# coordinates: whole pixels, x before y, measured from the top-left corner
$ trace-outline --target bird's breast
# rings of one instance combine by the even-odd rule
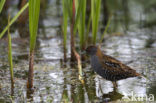
[[[95,55],[91,56],[91,65],[93,69],[95,72],[100,72],[98,71],[102,70],[102,68],[103,68],[101,63],[100,62],[99,58]]]
[[[104,78],[108,80],[114,81],[115,77],[114,79],[113,75],[111,75],[111,72],[107,69],[104,68],[101,63],[99,59],[96,55],[95,55],[91,57],[91,65],[94,71],[98,74]]]

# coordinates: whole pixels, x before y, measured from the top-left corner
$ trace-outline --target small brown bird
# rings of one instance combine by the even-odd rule
[[[89,46],[88,48],[87,46],[86,52],[89,56],[90,54],[91,64],[91,65],[94,71],[101,76],[107,80],[112,81],[115,88],[117,86],[116,81],[123,79],[125,79],[131,77],[142,76],[134,70],[122,63],[118,60],[110,56],[103,54],[99,47],[95,46]]]

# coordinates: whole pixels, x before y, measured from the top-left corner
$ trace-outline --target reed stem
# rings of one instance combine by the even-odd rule
[[[10,25],[9,27],[10,19],[10,15],[8,15],[8,57],[10,69],[10,73],[11,87],[11,95],[15,94],[14,93],[13,88],[14,90],[14,79],[13,68],[12,55],[12,42],[10,32]]]
[[[0,14],[1,12],[6,1],[7,0],[1,0],[0,3]]]
[[[70,44],[71,48],[71,61],[75,61],[76,59],[75,54],[74,56],[74,51],[73,51],[75,48],[75,42],[74,31],[75,17],[75,0],[73,0],[72,7],[72,19],[70,27],[70,33],[71,31],[70,37],[71,35],[71,42],[70,40],[71,46]]]
[[[25,9],[26,11],[26,9],[29,5],[29,3],[26,3],[28,4],[24,4],[26,5],[17,13],[15,17],[12,17],[14,18],[10,21],[9,25],[6,26],[4,30],[0,33],[0,40],[2,38],[5,33],[8,29],[8,27],[12,25],[17,19],[24,11]]]
[[[33,87],[33,77],[34,73],[33,75],[34,67],[33,69],[34,63],[34,53],[36,42],[36,40],[38,28],[39,15],[40,9],[40,0],[29,0],[29,23],[30,39],[30,45],[29,60],[29,66],[28,79],[27,86],[28,90],[31,90]]]

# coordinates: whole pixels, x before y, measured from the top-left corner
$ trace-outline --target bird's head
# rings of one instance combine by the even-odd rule
[[[97,55],[96,54],[99,48],[96,46],[88,46],[86,49],[86,53],[91,56],[93,55]]]

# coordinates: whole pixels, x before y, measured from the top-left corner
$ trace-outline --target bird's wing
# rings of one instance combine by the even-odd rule
[[[122,72],[135,72],[135,70],[134,70],[122,63],[118,60],[112,57],[107,55],[103,55],[103,61],[102,62],[103,66],[105,66],[107,68],[113,70],[111,71]]]

